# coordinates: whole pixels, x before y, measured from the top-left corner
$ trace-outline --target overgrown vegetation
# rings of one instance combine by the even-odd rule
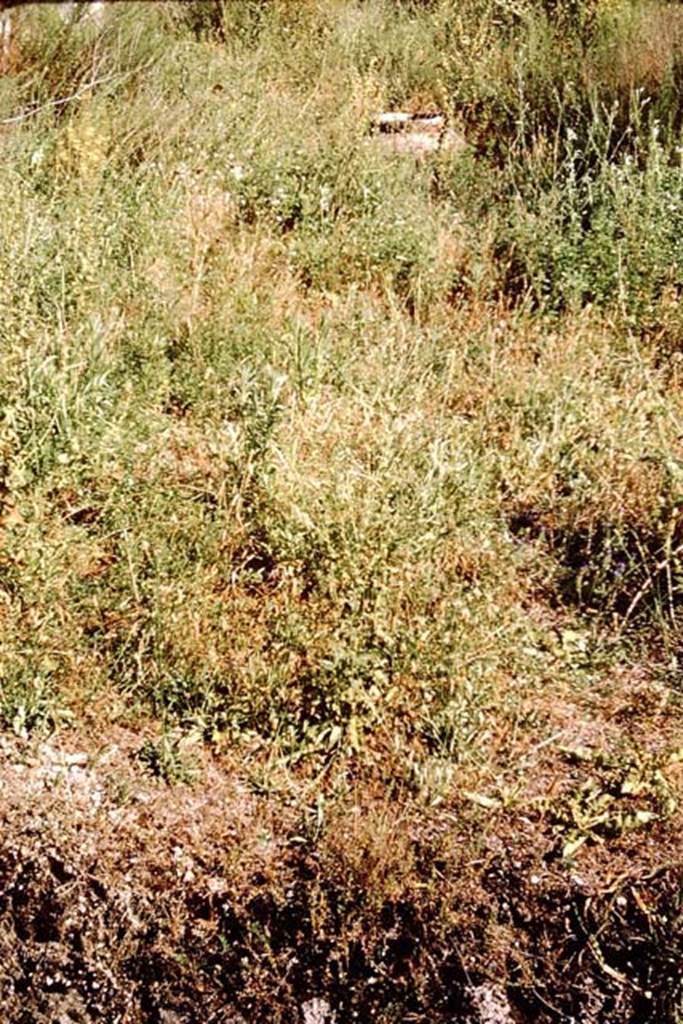
[[[366,975],[384,977],[352,1008],[384,1022],[454,1020],[456,996],[497,975],[445,952],[457,934],[476,935],[508,980],[510,1000],[532,1020],[679,1021],[683,1012],[675,970],[656,971],[657,956],[680,964],[680,922],[631,908],[647,953],[637,982],[609,903],[607,934],[617,967],[597,956],[590,899],[569,940],[561,927],[531,937],[534,971],[548,951],[548,989],[501,951],[520,920],[510,908],[486,926],[476,917],[481,891],[505,893],[497,871],[512,849],[544,851],[558,876],[601,864],[596,879],[629,856],[644,875],[679,857],[669,844],[677,826],[683,577],[682,321],[683,256],[683,7],[631,0],[245,0],[114,6],[104,25],[63,21],[51,7],[22,12],[0,88],[0,456],[0,723],[29,742],[51,730],[105,738],[112,727],[140,731],[138,766],[173,784],[196,782],[198,768],[183,755],[183,734],[201,738],[208,756],[239,760],[242,780],[268,805],[301,856],[268,870],[302,874],[308,949],[336,934],[350,960],[329,987],[344,1021],[351,1010],[340,994],[367,935],[396,934]],[[421,161],[383,149],[372,134],[373,116],[387,110],[443,111],[468,145]],[[297,929],[283,927],[269,962],[254,936],[251,1004],[260,1014]],[[574,992],[556,962],[573,942],[590,953],[594,983]],[[429,941],[432,920],[441,1004],[429,1002],[430,972],[414,951]],[[456,868],[473,904],[456,915],[451,884]],[[420,975],[412,991],[394,976],[400,965]],[[263,917],[276,932],[277,885]],[[367,832],[338,824],[367,813]],[[370,834],[385,813],[391,822],[380,842]],[[301,866],[314,857],[316,885]]]

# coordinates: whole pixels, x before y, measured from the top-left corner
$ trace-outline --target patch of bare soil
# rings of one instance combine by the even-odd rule
[[[1,746],[2,830],[0,837],[0,1003],[5,1024],[252,1024],[263,1021],[327,1024],[360,1021],[498,1024],[527,1021],[675,1022],[683,999],[683,904],[678,821],[666,820],[642,835],[586,845],[576,862],[562,862],[544,818],[503,809],[491,818],[467,802],[444,809],[398,808],[396,800],[363,797],[340,806],[326,828],[305,830],[295,802],[258,794],[244,782],[244,766],[205,758],[195,784],[169,787],[143,773],[134,756],[141,739],[121,731],[102,749],[75,736],[39,746],[6,739]]]

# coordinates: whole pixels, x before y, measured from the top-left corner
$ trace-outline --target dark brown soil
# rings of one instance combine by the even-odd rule
[[[682,1006],[683,906],[677,826],[670,820],[642,838],[586,847],[571,866],[560,860],[542,821],[505,811],[486,824],[476,806],[399,813],[379,797],[375,805],[338,807],[328,827],[306,833],[297,811],[284,800],[256,796],[240,780],[236,767],[207,760],[196,785],[171,787],[144,776],[132,756],[134,740],[122,733],[97,757],[73,746],[37,748],[5,740],[2,763],[3,802],[0,847],[0,1000],[5,1024],[252,1024],[263,1021],[321,1024],[360,1021],[501,1024],[511,1021],[676,1022]]]

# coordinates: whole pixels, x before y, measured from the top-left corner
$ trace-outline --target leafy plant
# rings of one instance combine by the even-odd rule
[[[24,671],[16,670],[5,675],[0,674],[0,723],[9,728],[18,736],[26,740],[30,734],[49,732],[66,719],[60,704],[49,675],[45,673],[33,673],[28,669]]]
[[[138,753],[138,760],[153,776],[170,785],[187,784],[192,782],[196,779],[198,770],[196,761],[187,751],[187,738],[175,732],[165,730],[159,738],[150,738],[145,741]]]
[[[604,842],[624,832],[644,827],[673,813],[676,807],[676,797],[666,775],[666,769],[680,762],[683,753],[677,749],[660,754],[635,753],[623,755],[609,755],[587,748],[567,750],[567,756],[575,763],[592,769],[592,774],[549,811],[563,859],[571,859],[586,842]]]

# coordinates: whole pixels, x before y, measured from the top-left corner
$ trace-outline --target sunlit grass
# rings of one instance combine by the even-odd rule
[[[567,826],[577,785],[562,748],[611,741],[622,751],[652,745],[667,772],[659,719],[632,726],[632,678],[665,691],[672,722],[677,720],[683,554],[680,367],[681,207],[679,15],[670,5],[651,5],[645,40],[639,5],[511,4],[326,0],[265,4],[117,6],[102,30],[56,23],[54,10],[23,12],[0,93],[0,281],[0,635],[1,725],[23,737],[66,727],[103,735],[115,723],[161,730],[161,740],[145,739],[143,762],[163,779],[193,781],[180,754],[186,733],[220,756],[240,756],[251,787],[301,810],[304,834],[375,905],[411,889],[414,850],[395,822],[399,812],[465,821],[464,851],[482,842],[463,806],[499,813],[527,812],[553,843],[607,841],[599,825]],[[382,149],[371,134],[373,115],[391,107],[444,111],[469,141],[464,151],[420,162]],[[338,830],[351,804],[367,808],[367,821]],[[639,819],[612,808],[610,822],[650,823],[649,803]],[[667,803],[657,774],[656,817]]]

